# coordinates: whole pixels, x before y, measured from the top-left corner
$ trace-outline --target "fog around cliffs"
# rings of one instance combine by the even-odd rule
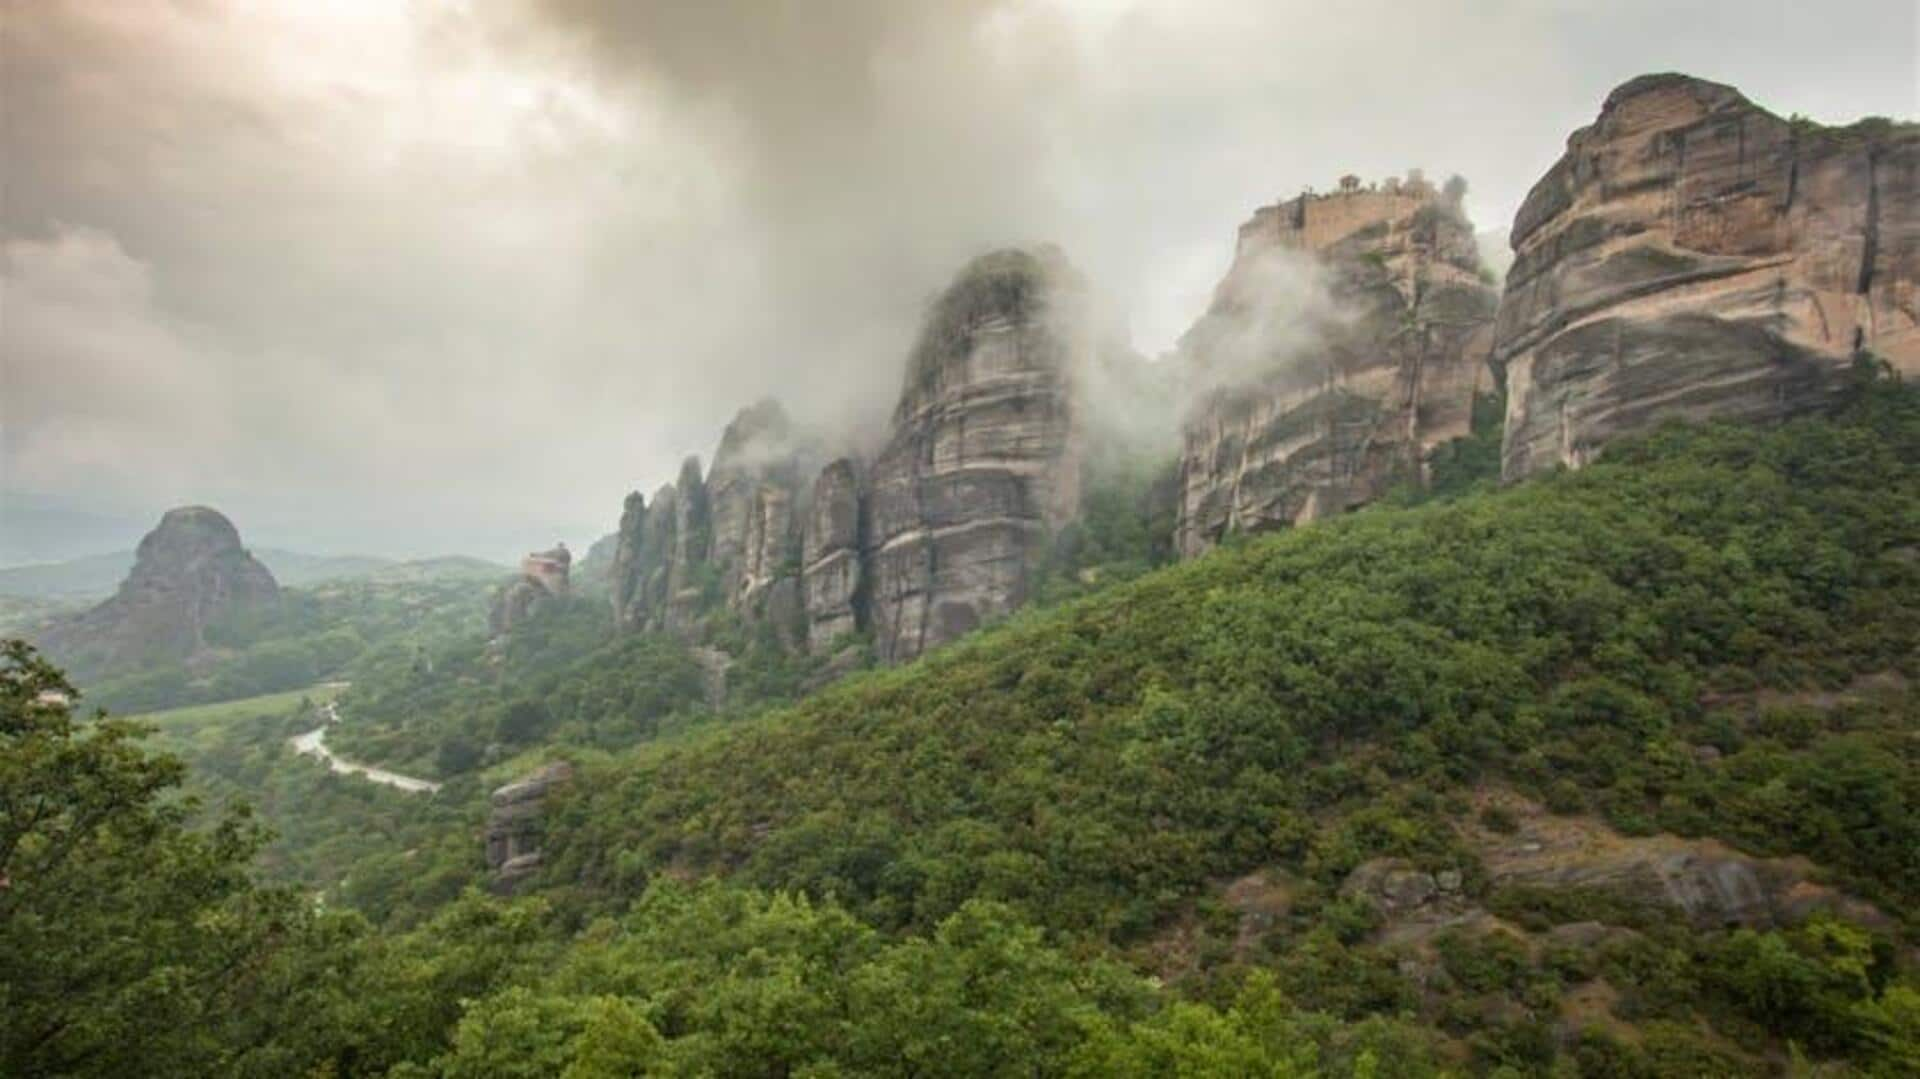
[[[853,436],[886,412],[923,306],[968,257],[998,246],[1057,242],[1141,353],[1166,350],[1200,313],[1231,256],[1232,227],[1254,208],[1353,172],[1371,180],[1417,166],[1467,176],[1475,227],[1502,231],[1526,190],[1610,86],[1633,74],[1675,67],[1734,83],[1776,111],[1833,119],[1915,112],[1915,11],[1901,0],[1821,5],[1623,3],[1274,5],[1211,0],[781,4],[621,5],[580,0],[132,5],[23,1],[6,7],[0,317],[0,491],[14,520],[55,496],[67,516],[145,522],[174,503],[217,502],[261,545],[413,556],[455,550],[504,558],[564,536],[581,547],[613,526],[623,492],[669,480],[685,453],[709,454],[727,416],[759,397],[778,396],[800,419]],[[125,547],[52,527],[42,559]]]

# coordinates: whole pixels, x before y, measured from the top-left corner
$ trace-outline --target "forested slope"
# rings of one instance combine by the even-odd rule
[[[245,826],[197,839],[184,815],[148,804],[179,777],[109,727],[72,723],[37,694],[58,681],[17,653],[7,667],[7,775],[58,812],[5,819],[0,1072],[53,1073],[434,1075],[1363,1074],[1750,1075],[1800,1068],[1899,1076],[1920,1067],[1920,1003],[1912,948],[1920,914],[1920,718],[1920,394],[1864,383],[1836,415],[1771,428],[1671,428],[1614,448],[1585,470],[1408,508],[1379,509],[1252,541],[1003,623],[908,667],[859,675],[788,708],[580,759],[545,811],[546,866],[518,899],[470,893],[406,930],[247,883]],[[1692,902],[1642,875],[1595,871],[1650,852],[1676,873],[1747,873],[1752,903]],[[408,854],[423,878],[458,844]],[[119,941],[107,964],[76,939]]]

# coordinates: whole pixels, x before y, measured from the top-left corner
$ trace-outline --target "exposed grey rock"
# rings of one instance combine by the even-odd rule
[[[1183,556],[1200,554],[1231,532],[1290,526],[1349,510],[1377,498],[1398,481],[1422,482],[1431,450],[1469,432],[1474,394],[1493,389],[1485,359],[1498,293],[1481,279],[1477,245],[1455,191],[1438,191],[1416,175],[1405,182],[1364,189],[1354,180],[1330,195],[1306,195],[1259,210],[1240,230],[1234,262],[1204,317],[1182,338],[1180,355],[1200,393],[1185,427],[1177,546]]]
[[[1554,816],[1522,798],[1508,797],[1502,801],[1516,817],[1519,831],[1509,835],[1474,828],[1472,838],[1491,885],[1594,890],[1620,895],[1645,906],[1674,908],[1698,925],[1715,927],[1732,924],[1764,928],[1797,923],[1817,911],[1831,911],[1867,924],[1887,924],[1886,916],[1871,906],[1815,881],[1814,865],[1802,858],[1766,858],[1745,854],[1715,840],[1663,835],[1629,837],[1592,818]]]
[[[279,606],[280,590],[272,574],[243,547],[236,528],[224,515],[206,506],[170,509],[137,546],[134,565],[114,596],[88,611],[53,626],[40,642],[46,651],[81,676],[113,669],[128,669],[155,663],[189,661],[206,647],[209,627],[271,611]]]
[[[1595,123],[1571,134],[1565,154],[1532,189],[1513,225],[1514,258],[1499,316],[1494,355],[1509,377],[1502,473],[1510,480],[1561,465],[1580,466],[1609,440],[1670,418],[1769,421],[1824,405],[1858,351],[1869,350],[1909,375],[1920,369],[1920,125],[1868,121],[1843,129],[1781,119],[1752,104],[1732,88],[1678,74],[1634,78],[1609,95]]]
[[[1434,874],[1416,869],[1403,859],[1377,858],[1363,863],[1352,871],[1339,889],[1342,896],[1364,896],[1380,910],[1387,915],[1402,914],[1436,901],[1442,891]]]
[[[541,860],[542,811],[547,794],[554,786],[572,778],[572,766],[565,762],[555,762],[516,782],[499,788],[492,793],[486,835],[486,859],[496,890],[507,891],[539,868]]]
[[[803,602],[809,652],[823,655],[837,639],[865,630],[868,615],[866,589],[866,553],[862,543],[865,505],[862,470],[854,459],[843,457],[828,464],[814,481],[803,532]]]
[[[876,652],[884,662],[900,662],[946,642],[1023,603],[1047,534],[1077,510],[1079,470],[1071,376],[1088,342],[1084,291],[1057,252],[1000,251],[971,262],[935,304],[913,352],[889,440],[871,468],[866,544]]]
[[[726,428],[706,481],[712,513],[712,541],[709,559],[720,573],[722,590],[728,608],[756,619],[768,616],[769,591],[781,582],[789,582],[778,601],[787,617],[774,620],[783,638],[796,648],[803,633],[791,622],[802,561],[802,511],[806,492],[803,477],[810,481],[820,456],[810,440],[799,433],[777,402],[767,400],[742,411]]]
[[[710,506],[698,456],[690,456],[683,463],[675,489],[673,531],[669,546],[665,595],[664,628],[683,633],[691,631],[706,604],[706,576],[703,571],[707,564],[712,540]]]

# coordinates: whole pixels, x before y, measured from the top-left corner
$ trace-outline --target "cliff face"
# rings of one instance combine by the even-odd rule
[[[809,652],[825,654],[838,639],[867,629],[869,613],[866,584],[865,513],[865,483],[859,464],[852,458],[839,458],[828,465],[813,482],[806,517],[803,552],[803,600]]]
[[[887,663],[911,658],[1021,604],[1048,530],[1065,521],[1077,508],[1079,471],[1070,377],[1085,342],[1085,297],[1061,258],[1052,252],[1002,251],[970,263],[937,301],[914,350],[888,442],[872,465],[866,544],[876,652]]]
[[[801,573],[803,477],[818,455],[794,429],[779,404],[767,401],[742,411],[726,429],[710,470],[703,476],[698,457],[685,460],[677,483],[659,489],[650,504],[637,491],[627,496],[609,574],[609,592],[618,624],[626,630],[666,630],[695,635],[708,612],[717,605],[755,619],[772,619],[791,649],[802,648]]]
[[[788,648],[800,649],[806,635],[801,612],[802,514],[811,474],[818,466],[820,453],[795,427],[777,402],[766,400],[743,411],[727,426],[707,479],[712,519],[711,561],[718,570],[727,609],[771,623]]]
[[[1300,524],[1372,501],[1399,479],[1419,480],[1433,447],[1468,433],[1475,388],[1491,388],[1484,361],[1498,294],[1482,281],[1472,228],[1460,209],[1457,193],[1438,191],[1417,176],[1365,190],[1350,176],[1336,193],[1298,198],[1260,210],[1240,230],[1235,259],[1209,310],[1181,342],[1182,359],[1201,392],[1187,420],[1182,457],[1178,547],[1184,557],[1202,553],[1229,533]]]
[[[844,456],[821,467],[819,441],[798,430],[771,400],[744,410],[729,425],[706,475],[689,459],[678,483],[647,500],[629,495],[615,546],[608,587],[622,628],[696,632],[705,612],[719,606],[772,629],[788,650],[824,654],[847,635],[871,630],[882,661],[904,661],[1022,603],[1047,534],[1077,510],[1079,465],[1069,376],[1087,345],[1085,292],[1057,253],[1008,251],[982,257],[967,267],[934,306],[912,355],[888,439],[872,462]]]
[[[1728,87],[1675,74],[1635,78],[1610,94],[1595,123],[1572,134],[1565,154],[1533,188],[1513,224],[1514,260],[1500,312],[1495,349],[1510,378],[1502,473],[1510,480],[1562,464],[1578,467],[1609,439],[1667,418],[1769,420],[1820,406],[1856,353],[1867,349],[1906,373],[1920,371],[1920,125],[1867,121],[1841,130],[1775,117]]]
[[[243,547],[236,528],[225,516],[211,508],[196,506],[170,510],[138,545],[134,567],[113,597],[49,632],[42,643],[49,651],[80,673],[187,659],[205,648],[207,628],[225,620],[271,610],[279,604],[279,588],[271,573]]]

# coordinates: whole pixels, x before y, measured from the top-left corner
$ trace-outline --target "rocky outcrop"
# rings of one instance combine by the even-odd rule
[[[527,777],[492,792],[486,830],[485,855],[495,891],[508,891],[539,868],[541,861],[542,810],[549,791],[572,777],[572,766],[564,761],[548,765]]]
[[[1498,294],[1483,280],[1473,231],[1460,206],[1461,184],[1439,191],[1416,174],[1369,188],[1348,176],[1337,193],[1303,196],[1259,210],[1240,230],[1235,259],[1204,317],[1181,339],[1180,356],[1198,392],[1185,426],[1177,546],[1184,557],[1201,553],[1232,532],[1296,525],[1372,502],[1396,482],[1423,480],[1428,456],[1439,444],[1468,434],[1475,391],[1492,389],[1485,361]]]
[[[1886,916],[1873,907],[1819,882],[1816,867],[1804,858],[1766,858],[1742,853],[1716,840],[1665,835],[1625,836],[1595,818],[1552,815],[1534,802],[1506,791],[1481,791],[1474,796],[1479,807],[1500,806],[1515,823],[1512,831],[1496,832],[1478,824],[1462,828],[1464,841],[1477,851],[1490,885],[1593,890],[1615,894],[1644,906],[1672,908],[1703,928],[1734,924],[1762,927],[1794,924],[1821,910],[1867,924],[1887,924]]]
[[[563,542],[551,550],[526,554],[522,559],[520,576],[501,588],[495,597],[489,613],[489,632],[496,637],[505,634],[524,621],[550,600],[568,595],[570,590],[571,553]]]
[[[1048,532],[1077,510],[1079,470],[1071,375],[1088,345],[1085,291],[1057,252],[1000,251],[973,261],[936,302],[912,354],[888,441],[870,469],[866,543],[870,560],[866,572],[876,653],[885,663],[909,659],[1021,604]]]
[[[1677,74],[1632,79],[1609,95],[1595,123],[1572,134],[1564,155],[1533,188],[1517,215],[1511,238],[1515,254],[1499,316],[1494,355],[1509,377],[1502,474],[1511,480],[1561,465],[1578,466],[1609,440],[1669,418],[1768,421],[1823,405],[1856,355],[1868,351],[1906,373],[1920,371],[1920,127],[1874,119],[1840,129],[1773,116],[1729,87]]]
[[[138,545],[134,565],[114,596],[84,613],[51,628],[41,642],[45,649],[80,676],[192,659],[208,647],[208,629],[269,613],[278,607],[281,592],[272,574],[244,548],[234,524],[218,511],[201,505],[169,510]]]
[[[707,479],[712,518],[712,544],[709,558],[718,570],[726,608],[772,627],[782,642],[791,650],[803,648],[806,634],[801,596],[802,519],[811,476],[821,456],[811,441],[798,431],[778,403],[767,399],[741,412],[726,429]]]
[[[809,652],[825,655],[837,640],[866,630],[868,615],[866,574],[864,474],[853,458],[840,458],[829,464],[814,481],[807,510],[802,557],[803,602]]]
[[[818,455],[776,402],[766,401],[742,411],[726,429],[710,470],[703,476],[698,457],[685,460],[677,484],[659,489],[650,505],[637,491],[627,496],[609,574],[609,590],[618,623],[627,630],[669,630],[696,637],[703,618],[719,607],[774,626],[791,649],[803,648],[805,633],[800,576],[806,477]]]
[[[744,410],[727,426],[709,472],[689,458],[677,484],[647,499],[629,494],[611,561],[609,588],[618,623],[627,630],[673,630],[696,638],[705,616],[722,608],[772,632],[787,649],[825,656],[848,636],[873,631],[877,655],[887,662],[906,660],[1022,603],[1048,535],[1078,509],[1078,430],[1070,400],[1074,373],[1089,349],[1084,289],[1056,251],[1003,251],[972,262],[935,305],[911,358],[889,438],[872,462],[846,455],[821,466],[820,440],[797,429],[777,403],[766,401]]]

